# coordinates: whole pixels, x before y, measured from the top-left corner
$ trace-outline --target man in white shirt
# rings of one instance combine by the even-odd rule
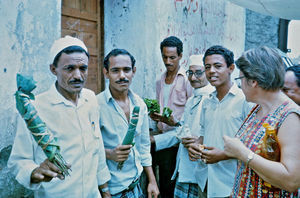
[[[109,79],[109,86],[97,96],[98,102],[100,106],[100,118],[99,122],[104,144],[107,160],[107,164],[111,174],[111,179],[108,183],[109,190],[101,190],[106,194],[111,194],[113,198],[138,198],[143,197],[143,193],[139,184],[139,179],[143,170],[145,171],[148,181],[147,193],[148,197],[152,197],[157,198],[159,192],[153,172],[152,167],[152,160],[150,152],[150,144],[149,131],[148,114],[146,105],[141,98],[129,89],[136,70],[134,57],[127,51],[123,49],[113,49],[105,58],[103,72],[106,78]],[[134,135],[134,145],[121,145],[124,139],[128,130],[132,116],[133,110],[137,105],[140,109]],[[120,162],[124,163],[122,169],[117,167]]]
[[[48,160],[41,147],[37,145],[30,132],[27,128],[23,120],[18,120],[17,132],[8,165],[16,176],[17,181],[27,188],[34,190],[34,196],[46,198],[69,197],[80,197],[84,198],[89,197],[95,198],[100,197],[99,186],[105,186],[110,177],[109,171],[105,162],[105,153],[102,139],[98,123],[99,117],[97,100],[95,94],[90,90],[83,88],[87,78],[89,54],[86,47],[82,41],[76,38],[66,36],[55,41],[51,49],[51,59],[53,62],[50,66],[50,70],[56,77],[56,82],[49,90],[37,96],[35,101],[32,102],[36,109],[38,114],[47,127],[57,139],[60,147],[60,153],[72,169],[69,176],[65,177],[55,165]]]
[[[194,160],[201,158],[204,163],[199,163],[195,171],[199,187],[200,187],[199,196],[201,197],[229,197],[232,190],[237,164],[236,160],[228,158],[223,151],[224,147],[223,136],[226,135],[233,138],[249,112],[252,106],[246,102],[245,97],[241,89],[238,88],[236,84],[231,81],[231,74],[235,68],[234,63],[234,56],[231,51],[221,46],[212,46],[205,52],[204,59],[204,64],[206,76],[211,85],[215,87],[215,91],[211,93],[209,97],[203,100],[202,109],[200,117],[200,133],[202,137],[199,139],[199,143],[204,145],[204,149],[200,148],[198,144],[191,145],[189,148],[189,154],[191,159]]]

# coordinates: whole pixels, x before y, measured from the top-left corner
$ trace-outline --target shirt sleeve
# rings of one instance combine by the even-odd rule
[[[31,183],[31,174],[33,170],[39,166],[39,165],[34,162],[34,152],[37,148],[37,144],[33,139],[29,130],[28,130],[24,121],[21,117],[22,116],[18,115],[17,122],[17,130],[12,150],[10,157],[8,161],[8,167],[15,176],[17,181],[25,187],[32,190],[36,190],[40,187],[41,183]]]
[[[190,98],[193,94],[193,88],[188,80],[186,81],[187,85],[186,87],[187,93],[187,98]]]
[[[200,128],[199,135],[200,136],[204,136],[205,134],[205,104],[206,106],[205,102],[205,98],[201,106],[200,120],[199,125],[200,125],[199,130]]]
[[[171,147],[178,143],[179,143],[179,141],[176,136],[178,130],[174,129],[173,130],[166,132],[162,134],[156,135],[154,137],[155,141],[155,145],[156,151],[157,151]]]
[[[146,105],[144,103],[140,102],[140,106],[141,110],[140,118],[142,122],[141,129],[141,134],[139,138],[136,142],[136,146],[141,158],[141,164],[143,167],[146,166],[151,166],[152,164],[152,158],[150,153],[150,149],[151,143],[150,145],[149,126],[148,117]]]

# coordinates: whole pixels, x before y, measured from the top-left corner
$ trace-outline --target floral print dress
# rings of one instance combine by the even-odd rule
[[[279,128],[287,116],[291,113],[296,113],[300,116],[300,108],[296,104],[289,100],[279,106],[273,113],[269,114],[262,119],[258,120],[254,117],[261,107],[258,105],[254,107],[239,130],[236,136],[249,148],[257,155],[262,155],[262,147],[263,139],[265,135],[265,129],[262,125],[263,123],[267,123],[277,129]],[[274,187],[270,188],[266,187],[265,183],[252,169],[245,165],[245,163],[239,160],[238,162],[238,166],[233,189],[233,197],[243,197],[241,198],[250,197],[266,197],[270,198],[275,197],[298,197],[298,192],[291,193]]]

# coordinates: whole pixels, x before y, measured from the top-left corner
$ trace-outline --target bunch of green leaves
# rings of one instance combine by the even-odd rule
[[[163,110],[162,116],[168,118],[170,118],[171,114],[172,114],[172,110],[168,107],[164,107]]]
[[[156,99],[152,99],[144,98],[144,101],[148,109],[148,112],[149,114],[154,113],[159,113],[160,111],[160,106],[157,100]]]

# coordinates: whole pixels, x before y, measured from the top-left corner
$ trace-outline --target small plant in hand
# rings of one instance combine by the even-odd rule
[[[168,107],[164,107],[163,110],[162,116],[169,119],[170,118],[172,114],[172,110]]]
[[[157,100],[155,99],[151,99],[145,98],[144,101],[148,109],[148,112],[149,114],[154,113],[159,113],[160,111],[160,106]]]

